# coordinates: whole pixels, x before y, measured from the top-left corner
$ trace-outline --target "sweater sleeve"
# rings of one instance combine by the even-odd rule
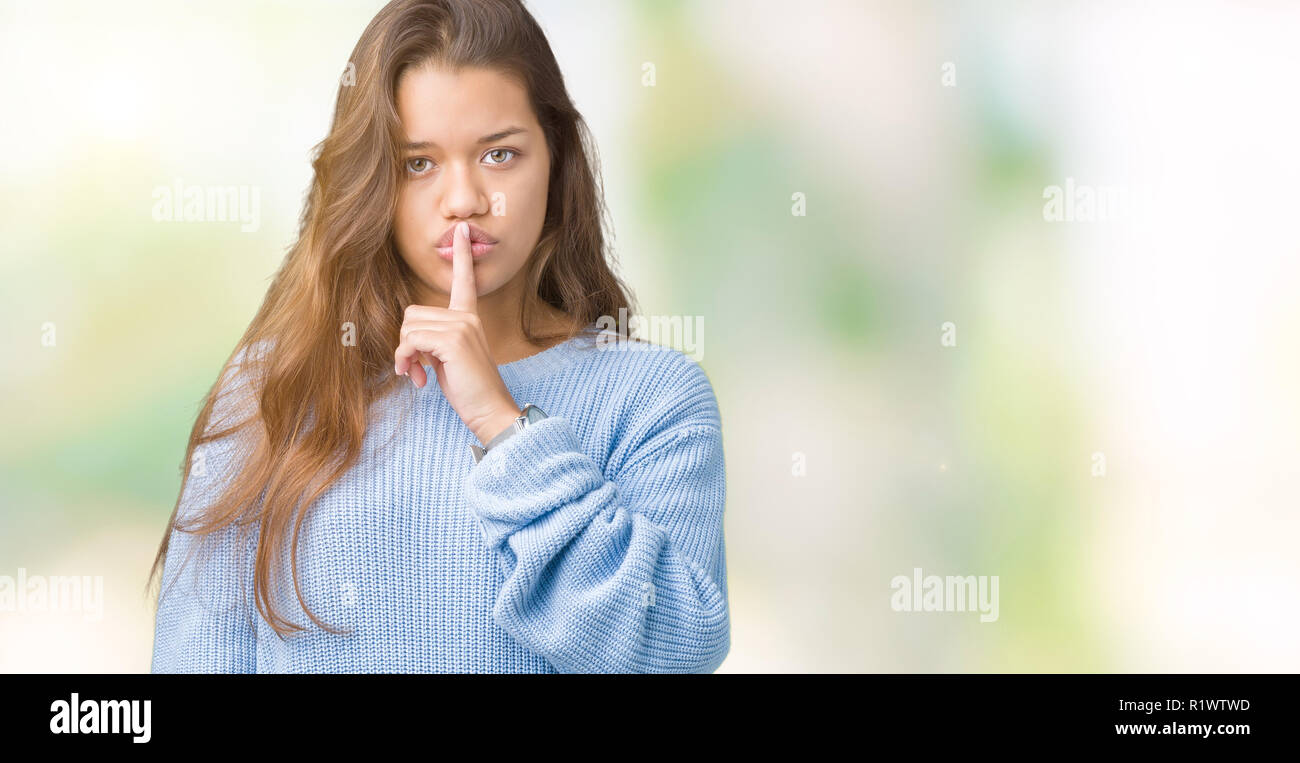
[[[596,462],[582,450],[570,422],[556,415],[535,423],[489,452],[471,471],[467,484],[468,502],[480,521],[487,545],[495,550],[507,576],[492,611],[495,622],[562,672],[712,672],[720,666],[730,649],[729,605],[726,592],[723,529],[725,474],[720,426],[715,411],[706,410],[670,421],[627,457],[613,479],[606,479]]]
[[[236,574],[244,544],[238,540],[238,527],[232,525],[205,538],[173,530],[170,538],[156,618],[151,673],[256,673],[256,636],[249,609],[241,588],[241,577]]]
[[[165,558],[156,614],[151,673],[251,673],[256,671],[256,635],[245,593],[252,580],[250,572],[256,548],[257,528],[233,524],[206,536],[172,529]],[[237,431],[219,439],[196,446],[177,512],[177,523],[195,519],[237,475],[242,438]],[[226,395],[214,408],[212,430],[217,423],[223,428],[231,422],[225,418],[232,408]]]

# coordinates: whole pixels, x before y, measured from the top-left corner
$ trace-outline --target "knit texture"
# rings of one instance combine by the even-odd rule
[[[303,523],[298,549],[300,593],[318,619],[351,633],[333,635],[310,622],[295,596],[287,551],[272,590],[278,611],[307,630],[281,639],[250,604],[257,525],[232,526],[205,538],[173,530],[165,563],[155,627],[152,672],[470,672],[474,673],[713,672],[731,648],[723,529],[725,474],[719,411],[709,378],[693,359],[677,350],[647,343],[613,343],[592,324],[583,334],[497,370],[518,404],[534,403],[550,416],[507,439],[475,465],[469,446],[477,440],[444,398],[434,376],[422,391],[405,381],[374,406],[361,461],[312,506]],[[202,447],[202,475],[190,474],[178,514],[187,519],[217,496],[247,450],[238,433]],[[251,394],[217,402],[222,416],[243,409]]]

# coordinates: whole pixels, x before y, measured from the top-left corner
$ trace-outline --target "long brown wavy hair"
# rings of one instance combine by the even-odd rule
[[[396,86],[405,69],[431,63],[450,68],[483,67],[514,77],[524,84],[552,157],[546,216],[538,243],[525,264],[527,285],[520,315],[522,334],[534,345],[574,336],[539,334],[543,302],[566,313],[575,328],[618,319],[620,306],[635,312],[625,287],[607,263],[606,212],[595,149],[586,125],[567,93],[559,66],[539,25],[519,0],[393,0],[378,13],[360,36],[337,92],[334,115],[327,137],[313,148],[313,178],[300,221],[297,239],[275,276],[263,302],[208,393],[190,434],[182,466],[181,489],[146,582],[147,592],[165,561],[172,530],[206,536],[237,524],[244,538],[253,526],[259,530],[253,579],[258,611],[279,636],[305,629],[276,612],[268,585],[283,556],[283,542],[292,524],[290,551],[294,591],[306,615],[322,629],[339,634],[308,610],[298,579],[297,537],[308,508],[359,459],[371,404],[389,392],[399,379],[392,369],[405,307],[414,301],[413,274],[395,249],[392,230],[402,172],[401,145],[405,139],[396,107]],[[216,500],[183,523],[177,520],[196,448],[241,431],[247,439],[245,454]],[[231,425],[208,431],[215,404],[248,388],[246,416]],[[347,324],[355,326],[355,345],[340,340]]]

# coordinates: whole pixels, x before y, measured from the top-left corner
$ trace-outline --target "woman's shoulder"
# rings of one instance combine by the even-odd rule
[[[584,379],[596,386],[597,411],[586,412],[600,418],[608,453],[604,466],[612,473],[619,473],[665,447],[675,447],[675,443],[690,443],[693,448],[705,441],[720,450],[722,440],[720,411],[713,385],[699,358],[674,346],[624,338],[609,332],[598,332],[589,343]]]
[[[589,332],[585,347],[596,357],[592,362],[602,369],[601,375],[611,390],[621,390],[622,406],[629,417],[646,422],[705,424],[720,427],[720,421],[714,388],[697,352],[692,354],[673,346],[622,336],[607,329]]]

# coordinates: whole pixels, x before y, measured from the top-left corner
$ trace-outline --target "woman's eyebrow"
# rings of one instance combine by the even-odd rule
[[[523,128],[515,126],[511,126],[498,131],[481,137],[476,143],[480,145],[500,140],[511,135],[528,132]],[[406,143],[403,148],[408,151],[437,148],[436,142],[428,141],[417,141]]]

